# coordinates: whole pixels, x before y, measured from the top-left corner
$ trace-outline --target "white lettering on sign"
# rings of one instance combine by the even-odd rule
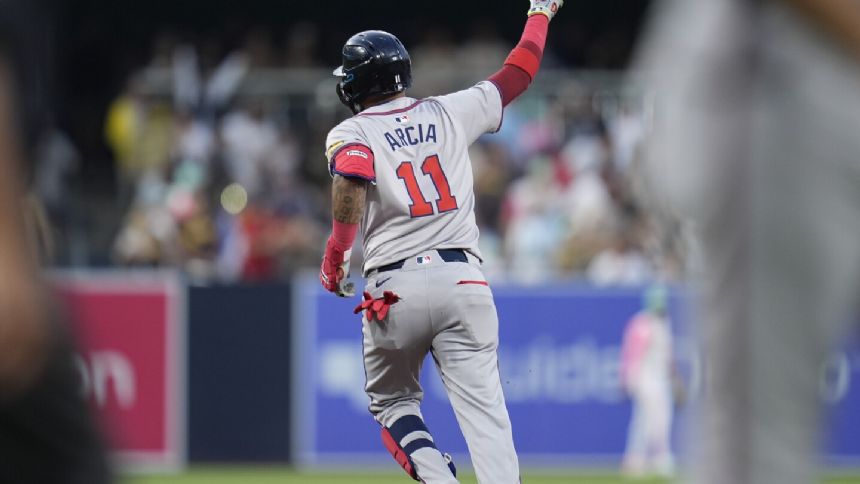
[[[515,349],[500,347],[501,375],[506,397],[509,402],[546,401],[561,403],[577,403],[591,400],[609,403],[621,402],[624,397],[620,387],[620,366],[619,347],[615,345],[600,345],[589,337],[565,344],[558,344],[548,337],[539,337],[526,346]]]
[[[87,398],[92,399],[99,408],[105,407],[112,397],[121,409],[129,408],[135,405],[137,394],[136,376],[134,367],[128,358],[120,352],[109,350],[87,352],[85,355],[76,355],[75,362],[80,377],[81,392]]]
[[[365,377],[360,344],[349,341],[325,343],[321,348],[319,354],[319,387],[322,394],[329,396],[340,396],[346,398],[357,412],[365,413],[370,400],[364,391]]]
[[[831,404],[835,404],[841,401],[849,391],[851,382],[852,372],[851,364],[847,354],[844,352],[837,352],[830,355],[822,365],[819,384],[819,388],[821,399],[825,402]]]

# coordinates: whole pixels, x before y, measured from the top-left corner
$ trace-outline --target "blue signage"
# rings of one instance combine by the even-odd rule
[[[599,289],[582,285],[527,287],[496,285],[493,289],[500,320],[500,372],[513,427],[517,451],[524,466],[618,465],[624,451],[631,406],[620,386],[620,348],[625,325],[642,307],[642,289]],[[361,318],[351,312],[359,299],[342,300],[322,291],[315,279],[295,284],[293,409],[294,459],[299,465],[384,465],[390,459],[379,440],[379,428],[367,410],[369,401],[364,392],[365,377],[362,363]],[[828,443],[828,457],[860,463],[860,391],[851,381],[860,375],[860,350],[835,353],[823,379],[823,393],[831,403],[833,424]],[[426,395],[421,410],[439,448],[462,460],[468,451],[431,357],[425,363],[421,379]],[[682,296],[678,291],[671,293],[669,304],[675,342],[675,353],[689,393],[695,393],[699,385],[697,356],[687,335]],[[676,429],[681,426],[687,410],[680,406],[675,413]]]

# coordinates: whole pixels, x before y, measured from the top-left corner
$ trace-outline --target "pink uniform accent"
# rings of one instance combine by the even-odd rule
[[[622,348],[621,375],[622,380],[625,385],[630,383],[632,374],[637,370],[648,347],[651,332],[648,326],[646,316],[639,315],[632,320],[625,331]]]
[[[526,90],[538,71],[542,58],[545,45],[549,21],[545,15],[533,15],[527,22],[519,44],[515,47],[506,60],[504,67],[489,78],[500,90],[503,107],[507,105]]]
[[[355,177],[375,182],[374,159],[374,154],[370,148],[362,144],[354,143],[342,147],[332,156],[331,173],[347,177]]]

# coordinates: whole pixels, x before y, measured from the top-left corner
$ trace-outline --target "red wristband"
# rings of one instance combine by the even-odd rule
[[[355,240],[359,226],[359,224],[349,224],[340,222],[335,220],[333,223],[333,228],[331,238],[334,244],[335,248],[341,251],[345,251],[351,249]]]

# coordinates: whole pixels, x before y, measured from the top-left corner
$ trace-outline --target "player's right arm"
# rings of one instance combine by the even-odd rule
[[[527,89],[537,74],[543,55],[549,23],[565,0],[531,0],[531,7],[528,12],[528,17],[521,40],[506,59],[502,68],[487,79],[468,89],[437,98],[454,117],[460,121],[470,143],[485,133],[497,131],[501,124],[504,108]]]
[[[488,79],[497,86],[500,92],[503,106],[506,106],[525,91],[536,76],[543,56],[548,30],[549,23],[563,4],[564,0],[531,0],[531,7],[528,12],[528,18],[520,41],[507,58],[502,68]]]
[[[358,129],[348,122],[340,125],[330,132],[327,141],[326,155],[333,180],[332,189],[332,232],[327,242],[320,272],[320,281],[325,289],[340,296],[351,296],[350,291],[342,285],[348,275],[352,247],[358,232],[360,222],[364,214],[368,185],[375,182],[374,154]]]

